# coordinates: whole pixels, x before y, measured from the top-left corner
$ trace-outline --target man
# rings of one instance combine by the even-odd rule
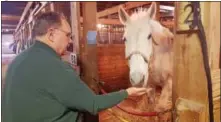
[[[3,118],[3,122],[72,122],[76,121],[80,112],[89,112],[93,114],[97,114],[100,111],[114,106],[122,101],[129,96],[138,96],[143,94],[146,92],[145,88],[130,88],[116,92],[111,93],[104,95],[95,95],[80,79],[72,68],[61,60],[60,56],[64,53],[69,42],[71,42],[71,29],[66,19],[60,14],[53,12],[48,12],[37,17],[35,25],[33,29],[33,36],[36,40],[34,45],[17,56],[10,65],[6,77],[6,84],[3,93],[3,102],[2,106]]]

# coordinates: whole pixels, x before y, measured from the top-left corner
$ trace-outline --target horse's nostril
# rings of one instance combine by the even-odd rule
[[[144,75],[142,73],[136,72],[134,73],[132,73],[130,79],[131,82],[133,86],[135,86],[139,85],[139,86],[143,84],[144,80]]]
[[[142,82],[144,82],[144,74],[143,77],[141,81]]]

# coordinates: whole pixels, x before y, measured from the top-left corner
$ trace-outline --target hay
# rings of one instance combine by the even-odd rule
[[[99,117],[99,121],[102,122],[123,122],[122,120],[115,116],[118,116],[122,118],[128,122],[159,122],[159,118],[154,116],[155,117],[145,117],[133,115],[127,113],[121,110],[116,107],[113,107],[111,112],[107,110],[100,112]],[[123,108],[135,111],[139,111],[152,112],[154,111],[154,106],[156,105],[148,103],[147,95],[143,95],[143,96],[135,98],[127,99],[119,104],[119,106],[123,107]],[[169,113],[166,114],[162,116],[161,115],[161,120],[162,118],[166,118],[170,120],[171,120],[170,116],[172,115]],[[156,95],[156,99],[154,100],[158,101],[160,95],[160,91],[157,91]]]

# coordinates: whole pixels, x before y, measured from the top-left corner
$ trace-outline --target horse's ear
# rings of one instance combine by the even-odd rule
[[[148,13],[151,19],[155,19],[156,15],[156,11],[157,7],[156,6],[156,2],[152,2],[152,3],[149,9],[148,8]]]
[[[118,11],[119,18],[122,24],[124,24],[124,25],[129,22],[129,18],[130,19],[128,14],[127,13],[124,9],[124,8],[120,6],[119,10]]]

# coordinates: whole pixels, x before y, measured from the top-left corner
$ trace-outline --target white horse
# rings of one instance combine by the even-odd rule
[[[129,74],[130,76],[130,81],[133,86],[142,87],[146,87],[155,88],[155,86],[162,86],[162,91],[159,100],[155,108],[156,111],[162,111],[168,108],[168,102],[171,101],[172,91],[172,69],[173,65],[172,56],[172,45],[173,35],[167,28],[163,27],[160,23],[155,20],[156,10],[156,4],[154,1],[148,9],[139,8],[137,12],[134,12],[130,17],[121,6],[118,12],[121,23],[125,26],[124,39],[125,37],[125,55],[127,59],[130,70]],[[149,95],[153,102],[154,96]]]

